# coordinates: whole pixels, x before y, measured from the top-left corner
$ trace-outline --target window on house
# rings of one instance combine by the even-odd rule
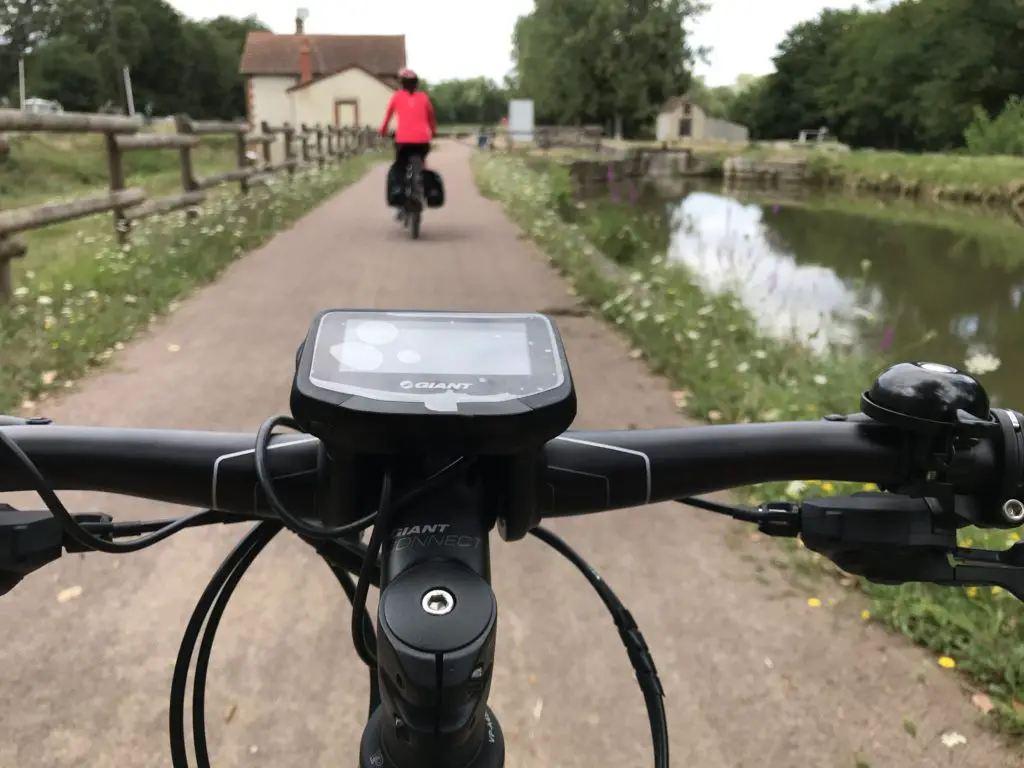
[[[691,136],[692,126],[692,122],[690,118],[685,118],[678,121],[678,134],[680,138],[686,138]]]
[[[688,117],[692,115],[692,104],[683,104],[683,115]]]

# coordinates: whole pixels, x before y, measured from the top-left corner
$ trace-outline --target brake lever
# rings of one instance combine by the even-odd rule
[[[998,586],[1005,589],[1019,600],[1024,601],[1024,542],[1020,542],[1003,551],[997,551],[966,548],[959,548],[952,553],[955,560],[960,561],[954,565],[956,584]]]
[[[1002,552],[958,547],[956,539],[957,526],[942,510],[935,507],[934,500],[882,493],[859,493],[849,497],[829,497],[804,501],[800,506],[800,536],[806,548],[819,553],[836,563],[842,570],[880,584],[927,582],[947,586],[1000,586],[1024,602],[1024,541]]]

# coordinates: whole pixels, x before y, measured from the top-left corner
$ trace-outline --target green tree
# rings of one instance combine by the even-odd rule
[[[31,95],[41,95],[58,100],[68,109],[95,111],[107,101],[125,107],[121,68],[130,68],[135,102],[140,111],[150,104],[157,113],[187,112],[196,117],[236,117],[245,113],[244,84],[237,67],[246,34],[251,30],[268,29],[253,16],[237,19],[222,16],[202,23],[186,19],[164,0],[0,0],[0,35],[9,43],[0,48],[0,93],[17,94],[17,58],[26,57],[26,78]]]
[[[100,91],[102,78],[99,64],[94,56],[77,40],[65,37],[57,37],[40,44],[37,54],[30,61],[31,67],[27,69],[25,80],[33,82],[32,96],[60,101],[64,109],[71,111],[91,111],[95,109]]]
[[[940,150],[964,146],[964,132],[980,107],[987,114],[998,114],[1010,97],[1024,93],[1024,70],[1019,66],[1024,45],[1024,7],[1019,0],[904,0],[868,10],[839,11],[827,10],[814,19],[794,26],[779,46],[774,71],[755,89],[743,90],[730,112],[734,119],[743,119],[757,138],[793,138],[800,129],[825,126],[850,145],[909,150]]]
[[[534,100],[538,121],[566,124],[595,123],[610,126],[619,120],[627,136],[650,130],[658,107],[668,98],[686,91],[690,84],[692,66],[698,52],[690,46],[684,25],[698,16],[706,7],[696,0],[535,0],[533,12],[517,20],[513,41],[516,93]]]
[[[507,90],[490,79],[480,77],[470,79],[445,81],[434,84],[425,84],[425,90],[430,94],[440,124],[478,124],[491,125],[499,121],[506,112],[509,95]]]

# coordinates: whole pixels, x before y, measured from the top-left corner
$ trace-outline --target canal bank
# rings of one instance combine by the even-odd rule
[[[865,150],[845,151],[802,149],[782,150],[755,145],[742,149],[725,145],[676,146],[639,143],[635,145],[610,142],[602,148],[602,155],[572,161],[570,174],[581,179],[592,179],[607,175],[609,167],[618,178],[627,176],[641,166],[650,170],[645,176],[699,177],[775,187],[803,185],[819,190],[872,193],[888,199],[897,198],[990,207],[1010,213],[1024,225],[1024,158],[1004,157],[980,157],[956,154],[908,154]]]
[[[919,242],[921,231],[902,236],[845,215],[820,217],[820,225],[800,221],[796,206],[764,205],[691,191],[682,199],[650,201],[649,190],[635,188],[629,179],[607,189],[604,198],[572,203],[565,174],[532,172],[520,159],[491,155],[475,160],[482,191],[496,198],[596,310],[622,329],[651,366],[674,382],[679,407],[712,423],[815,419],[827,412],[853,412],[861,392],[890,359],[936,352],[927,345],[959,343],[957,366],[972,358],[985,384],[998,394],[1005,388],[998,377],[1011,369],[995,364],[991,344],[1013,344],[1013,318],[1019,304],[1014,270],[978,277],[976,303],[959,309],[959,334],[942,334],[950,316],[938,314],[944,296],[973,291],[963,280],[982,258],[971,238]],[[994,701],[993,722],[1019,736],[1024,734],[1024,654],[1019,641],[1024,619],[1022,604],[996,589],[956,590],[924,585],[880,587],[837,575],[845,585],[860,587],[873,601],[866,618],[881,622],[948,659],[966,674],[965,683]],[[849,493],[862,487],[824,481],[762,485],[742,491],[752,501]],[[928,294],[890,293],[903,281],[931,284],[937,251],[962,259],[930,308]],[[967,531],[974,545],[1002,549],[1019,540],[1019,533]],[[826,237],[862,243],[872,256],[854,250],[820,255]],[[1004,304],[991,311],[982,292],[984,287],[1006,293]],[[818,558],[796,551],[793,562],[826,567]],[[1021,397],[1010,390],[1009,402],[1019,402]]]

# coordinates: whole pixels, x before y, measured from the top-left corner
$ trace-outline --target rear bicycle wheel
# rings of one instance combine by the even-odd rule
[[[422,157],[416,156],[410,158],[410,173],[411,177],[410,192],[408,199],[408,212],[407,219],[412,239],[419,239],[421,228],[421,221],[423,206],[423,184],[422,167],[423,161]]]

